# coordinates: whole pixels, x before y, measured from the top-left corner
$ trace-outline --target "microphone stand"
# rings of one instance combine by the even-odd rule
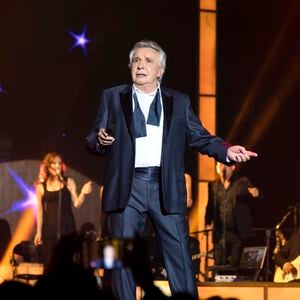
[[[289,215],[291,214],[291,210],[289,210],[283,217],[280,222],[276,225],[275,229],[279,229]]]
[[[58,242],[61,236],[61,215],[62,197],[62,190],[64,186],[64,180],[60,173],[58,175],[59,182],[60,180],[60,185],[58,197],[58,203],[57,220],[57,242]]]
[[[226,244],[226,239],[227,241],[226,234],[227,236],[226,232],[227,210],[227,205],[226,189],[224,192],[224,203],[223,220],[223,237],[222,246],[223,250],[222,255],[222,264],[225,265],[226,263],[226,257],[227,259],[226,251],[227,253]]]
[[[61,206],[62,192],[60,188],[59,192],[58,203],[58,209],[57,218],[58,216],[57,223],[57,241],[59,241],[61,234],[60,225],[61,227]]]
[[[266,229],[265,234],[265,241],[267,249],[266,262],[265,279],[266,283],[267,282],[269,281],[270,265],[270,239],[272,230],[268,229]]]
[[[272,231],[276,230],[272,228],[254,228],[255,231],[263,231],[265,234],[265,245],[267,249],[266,251],[265,264],[264,281],[268,282],[269,280],[269,276],[271,272],[270,271],[270,242]]]
[[[222,250],[223,248],[222,255],[222,264],[225,265],[227,264],[227,241],[227,232],[226,228],[227,224],[227,216],[228,210],[227,212],[228,207],[227,190],[225,187],[226,175],[225,169],[222,174],[223,176],[224,177],[220,178],[224,189],[223,208],[223,225],[222,223],[223,228],[222,237],[223,237],[222,242]]]
[[[272,229],[267,228],[263,228],[263,229],[265,232],[265,243],[267,248],[266,259],[265,279],[266,283],[267,282],[269,281],[270,267],[270,241],[272,230]],[[283,217],[280,222],[276,225],[274,231],[279,230],[279,229],[286,219],[291,213],[290,209]],[[257,230],[259,230],[258,227]]]
[[[300,205],[300,203],[296,203],[296,204],[289,206],[288,209],[293,211],[293,221],[294,231],[296,232],[299,224],[298,223],[298,213]]]

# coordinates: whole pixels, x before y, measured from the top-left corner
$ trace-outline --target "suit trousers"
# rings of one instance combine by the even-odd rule
[[[136,173],[133,179],[132,192],[127,206],[124,211],[108,215],[108,225],[111,238],[133,238],[137,234],[141,235],[144,229],[147,215],[151,219],[156,230],[157,236],[160,241],[169,284],[172,294],[187,293],[198,299],[196,283],[189,240],[187,217],[181,214],[163,214],[161,204],[161,195],[160,182],[159,178],[148,178]],[[131,271],[127,268],[112,271],[112,289],[117,300],[136,300],[136,284]]]

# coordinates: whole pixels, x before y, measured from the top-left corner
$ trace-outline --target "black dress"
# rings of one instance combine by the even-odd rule
[[[59,238],[66,235],[75,234],[76,232],[76,228],[74,216],[72,210],[72,201],[70,192],[64,184],[63,188],[57,191],[48,191],[46,183],[43,183],[44,189],[44,195],[42,200],[43,212],[42,241],[43,239],[42,255],[44,264],[48,264],[50,259],[54,248],[57,244]],[[58,222],[59,218],[60,214],[60,221]]]

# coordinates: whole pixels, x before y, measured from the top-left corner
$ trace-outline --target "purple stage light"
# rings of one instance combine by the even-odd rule
[[[0,87],[0,96],[2,94],[6,94],[6,93],[5,89],[1,86]]]
[[[86,45],[91,42],[86,36],[86,30],[87,32],[86,25],[80,34],[73,33],[75,32],[69,31],[70,35],[71,34],[75,41],[71,49],[72,50],[77,47],[81,47],[85,54],[86,56]]]
[[[16,211],[22,211],[29,207],[33,207],[36,213],[37,203],[36,192],[34,186],[30,186],[25,183],[21,177],[16,174],[16,172],[9,167],[5,166],[7,170],[15,181],[24,195],[24,199],[14,201],[10,208],[0,214],[0,217],[2,217]]]

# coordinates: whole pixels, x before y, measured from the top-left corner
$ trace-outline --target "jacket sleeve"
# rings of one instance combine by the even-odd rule
[[[106,147],[100,144],[98,137],[99,130],[102,128],[106,128],[107,121],[108,117],[108,103],[107,98],[104,91],[103,91],[101,95],[99,100],[98,105],[96,116],[92,125],[91,131],[89,133],[86,138],[86,146],[88,150],[92,153],[97,154],[104,154],[105,152]]]
[[[187,133],[188,142],[189,146],[198,150],[201,154],[205,154],[216,159],[218,161],[228,165],[232,164],[227,160],[227,150],[231,145],[218,136],[210,134],[210,133],[202,124],[198,117],[193,110],[188,96],[187,101],[186,118],[188,134]]]

